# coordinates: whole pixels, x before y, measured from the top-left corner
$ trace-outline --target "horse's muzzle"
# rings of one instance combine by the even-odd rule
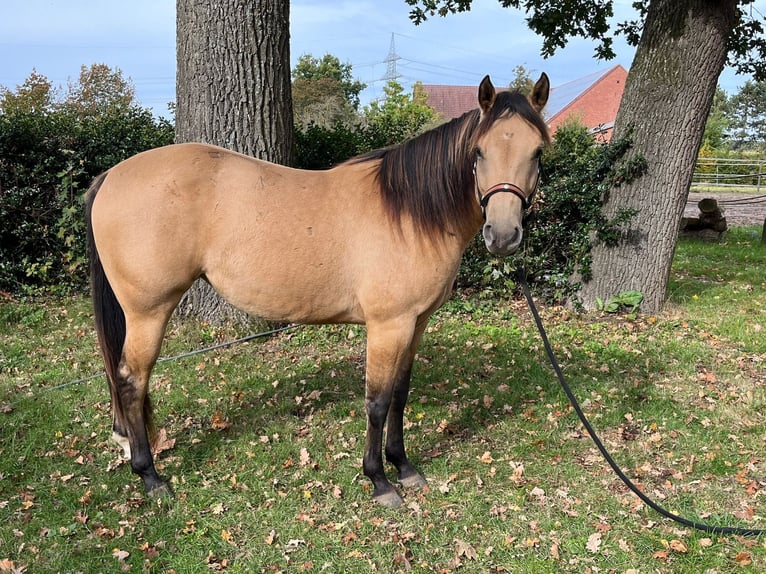
[[[487,248],[490,253],[499,256],[505,256],[513,254],[518,248],[522,240],[523,232],[521,227],[515,225],[506,230],[499,229],[490,223],[486,223],[483,228],[483,237]]]

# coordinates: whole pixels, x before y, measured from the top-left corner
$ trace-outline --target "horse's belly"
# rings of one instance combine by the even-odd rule
[[[208,273],[207,277],[211,284],[222,297],[238,308],[251,314],[271,321],[311,323],[360,323],[364,321],[363,313],[351,288],[344,280],[343,273],[338,270],[333,273],[319,272],[304,263],[301,267],[286,260],[282,266],[261,266],[257,269],[248,271],[244,267],[235,275],[225,274],[219,270]]]

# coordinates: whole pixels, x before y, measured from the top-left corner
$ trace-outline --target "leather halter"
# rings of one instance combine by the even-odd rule
[[[476,163],[474,163],[473,171],[476,187],[476,193],[484,220],[486,220],[486,208],[492,196],[499,193],[510,193],[516,196],[521,202],[523,212],[529,208],[538,188],[540,177],[540,166],[538,163],[538,171],[535,186],[528,197],[520,187],[512,183],[505,182],[492,185],[482,196],[476,172]]]
[[[485,210],[490,198],[497,193],[510,193],[519,198],[522,204],[522,209],[525,210],[529,208],[529,201],[521,188],[514,184],[510,183],[498,183],[488,189],[483,196],[480,196],[480,205],[483,211]],[[478,191],[478,182],[477,184],[477,193]]]

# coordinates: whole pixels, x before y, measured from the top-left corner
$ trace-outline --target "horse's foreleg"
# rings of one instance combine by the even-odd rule
[[[407,367],[397,379],[394,384],[391,404],[389,408],[386,431],[386,444],[385,449],[386,459],[396,467],[398,472],[398,480],[405,488],[423,488],[427,483],[425,479],[409,461],[406,455],[404,443],[403,417],[408,398],[411,378],[412,364],[423,332],[427,323],[427,318],[421,318],[417,325],[415,334],[410,345],[410,350]]]
[[[367,426],[363,464],[364,474],[374,483],[373,499],[385,506],[396,507],[402,504],[402,498],[386,477],[383,463],[382,448],[383,431],[398,381],[404,379],[409,380],[408,372],[411,364],[410,348],[413,335],[413,324],[409,322],[392,322],[384,324],[368,323],[365,409],[367,414]]]
[[[114,410],[121,413],[121,417],[115,417],[114,438],[124,447],[127,442],[126,455],[129,451],[132,471],[141,477],[147,493],[159,496],[170,495],[169,488],[156,472],[150,446],[151,410],[148,393],[148,380],[158,355],[166,322],[154,317],[150,320],[128,320],[122,358],[119,368],[115,389],[120,408]]]
[[[389,408],[386,431],[386,444],[385,449],[386,459],[396,467],[398,472],[398,480],[402,486],[409,488],[421,488],[427,485],[426,480],[409,461],[406,455],[404,443],[403,418],[409,392],[411,373],[411,366],[395,383],[391,404]]]

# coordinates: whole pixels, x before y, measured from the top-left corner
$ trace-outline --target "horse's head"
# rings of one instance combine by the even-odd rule
[[[515,92],[505,92],[497,93],[488,76],[480,84],[478,95],[481,119],[473,141],[475,154],[474,175],[477,197],[484,216],[483,235],[487,249],[495,255],[505,256],[514,253],[521,242],[523,233],[522,222],[524,211],[528,208],[537,187],[540,174],[540,160],[542,152],[549,139],[547,128],[540,114],[547,101],[549,93],[549,81],[547,75],[543,73],[535,85],[530,96],[526,98]]]

